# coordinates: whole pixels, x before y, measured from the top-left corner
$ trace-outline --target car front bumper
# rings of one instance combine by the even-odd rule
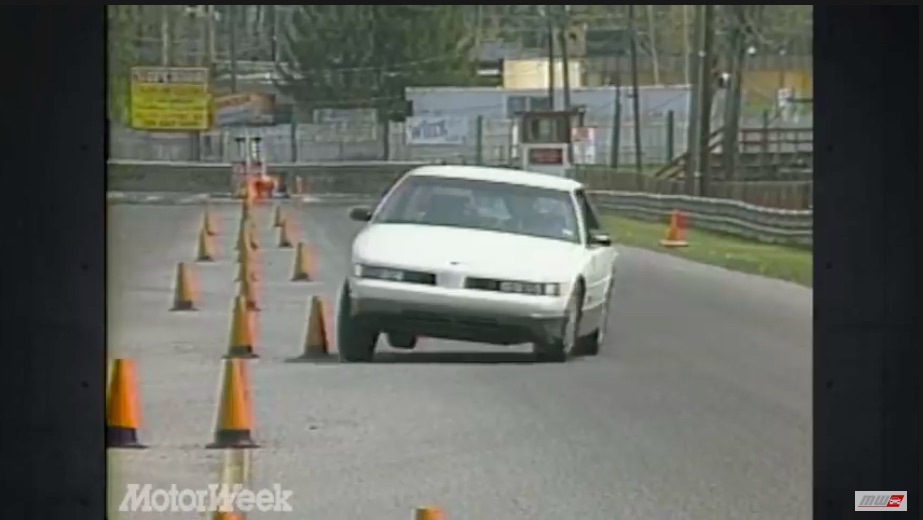
[[[404,333],[420,336],[506,345],[540,341],[552,341],[560,336],[565,319],[563,298],[512,294],[478,290],[449,288],[354,278],[350,280],[351,306],[352,314],[359,317],[370,326],[382,331]]]

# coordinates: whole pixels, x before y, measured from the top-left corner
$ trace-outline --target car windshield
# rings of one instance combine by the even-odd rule
[[[379,223],[427,225],[478,229],[553,239],[571,242],[580,242],[575,210],[569,192],[542,188],[487,181],[421,176],[414,176],[406,179],[391,193],[377,212],[373,221]]]

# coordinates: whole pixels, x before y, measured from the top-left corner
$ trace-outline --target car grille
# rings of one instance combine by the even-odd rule
[[[492,279],[480,278],[467,278],[465,282],[465,288],[471,289],[493,291],[499,291],[501,281]]]
[[[483,332],[497,333],[510,330],[511,326],[502,324],[499,320],[486,317],[464,316],[449,316],[445,314],[415,311],[406,311],[401,313],[401,317],[404,323],[423,330],[444,329],[450,328],[457,332]]]
[[[435,274],[415,271],[403,271],[403,282],[426,285],[436,285],[436,278]]]

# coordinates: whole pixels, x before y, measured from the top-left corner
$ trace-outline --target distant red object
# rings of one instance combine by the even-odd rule
[[[534,148],[529,150],[529,163],[534,164],[554,164],[558,165],[563,164],[563,152],[561,149],[551,148]]]

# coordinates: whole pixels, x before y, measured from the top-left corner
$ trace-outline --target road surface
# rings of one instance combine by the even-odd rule
[[[528,347],[501,348],[427,340],[410,353],[380,349],[378,363],[367,365],[284,363],[301,352],[309,295],[318,294],[332,302],[348,268],[348,247],[359,225],[347,219],[345,206],[296,204],[285,207],[302,237],[316,249],[317,283],[289,283],[293,253],[276,248],[269,207],[258,209],[264,279],[257,349],[262,357],[251,365],[256,440],[263,446],[252,452],[250,487],[291,489],[293,514],[251,512],[247,518],[291,518],[321,520],[407,520],[416,505],[439,505],[448,519],[611,520],[809,518],[811,509],[811,291],[796,285],[730,272],[647,251],[623,248],[608,340],[600,356],[563,364],[533,364]],[[109,357],[130,357],[137,363],[142,416],[140,435],[148,450],[110,452],[110,518],[190,518],[188,514],[117,513],[127,483],[201,489],[218,478],[223,453],[203,449],[212,438],[221,358],[227,346],[231,299],[234,293],[233,239],[240,208],[228,204],[212,206],[220,224],[218,263],[196,265],[202,309],[194,313],[169,313],[176,262],[192,260],[202,208],[196,205],[112,205],[109,214]]]

